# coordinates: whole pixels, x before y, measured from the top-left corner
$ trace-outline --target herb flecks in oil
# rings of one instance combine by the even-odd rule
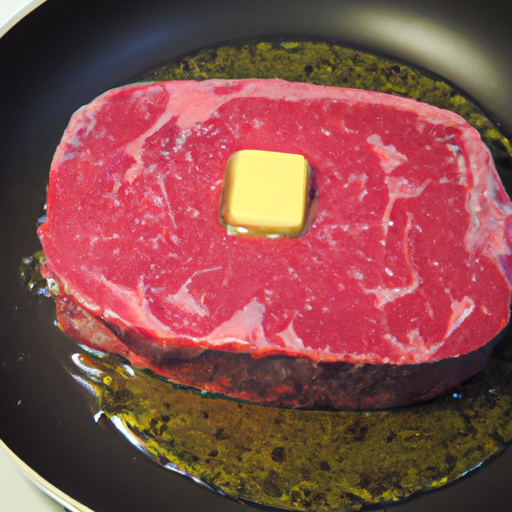
[[[96,373],[92,380],[97,406],[107,417],[123,424],[157,463],[180,470],[199,479],[211,488],[241,500],[289,510],[359,510],[367,505],[396,502],[419,492],[438,488],[461,477],[500,451],[512,437],[512,362],[494,358],[487,369],[454,392],[427,403],[391,411],[363,412],[343,412],[282,409],[239,402],[176,386],[134,367],[128,367],[118,358],[85,356]]]

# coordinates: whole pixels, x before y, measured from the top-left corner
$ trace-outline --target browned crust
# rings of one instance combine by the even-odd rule
[[[345,362],[315,362],[305,358],[284,356],[272,356],[255,358],[249,354],[207,350],[203,351],[193,351],[186,349],[165,349],[157,346],[150,340],[121,333],[85,311],[67,297],[56,298],[58,326],[74,339],[97,350],[115,353],[127,358],[133,363],[146,368],[175,383],[252,402],[275,406],[309,408],[329,408],[355,410],[390,408],[408,405],[430,399],[456,386],[482,370],[488,363],[497,338],[475,351],[456,357],[425,363],[401,365],[356,364]]]

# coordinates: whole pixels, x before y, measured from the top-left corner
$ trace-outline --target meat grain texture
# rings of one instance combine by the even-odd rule
[[[327,406],[356,409],[393,407],[431,398],[477,373],[487,363],[493,340],[508,324],[510,299],[512,206],[478,133],[456,114],[412,100],[386,94],[273,80],[212,80],[201,82],[169,82],[137,85],[109,91],[75,113],[54,156],[47,199],[47,221],[38,231],[47,260],[42,270],[56,298],[58,323],[67,334],[93,348],[118,354],[173,381],[251,401],[277,405],[306,407]],[[314,223],[304,237],[293,239],[228,235],[218,219],[225,164],[234,151],[250,149],[303,154],[317,173],[318,201]]]

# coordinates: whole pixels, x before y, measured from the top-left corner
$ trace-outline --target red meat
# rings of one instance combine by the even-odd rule
[[[369,408],[396,406],[429,398],[475,374],[486,364],[492,340],[506,327],[509,318],[512,221],[512,206],[498,178],[491,157],[476,131],[457,115],[413,100],[379,93],[270,80],[213,80],[202,82],[175,82],[135,85],[110,91],[75,113],[53,160],[47,198],[47,221],[38,231],[47,260],[42,271],[56,292],[59,325],[71,336],[93,347],[117,353],[176,382],[253,401],[282,405]],[[218,219],[224,169],[229,156],[242,148],[303,154],[317,173],[318,201],[314,223],[306,235],[295,240],[228,235]]]

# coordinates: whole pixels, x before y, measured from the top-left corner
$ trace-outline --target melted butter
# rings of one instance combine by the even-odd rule
[[[500,452],[512,438],[512,380],[506,376],[512,371],[512,362],[494,357],[488,368],[456,390],[434,400],[411,407],[385,411],[359,412],[283,409],[245,403],[173,385],[127,364],[119,357],[99,355],[74,354],[76,372],[72,375],[97,399],[92,411],[96,419],[107,418],[131,443],[164,468],[183,475],[212,490],[239,500],[287,510],[308,511],[359,510],[379,504],[395,503],[423,491],[437,489],[466,475]]]

